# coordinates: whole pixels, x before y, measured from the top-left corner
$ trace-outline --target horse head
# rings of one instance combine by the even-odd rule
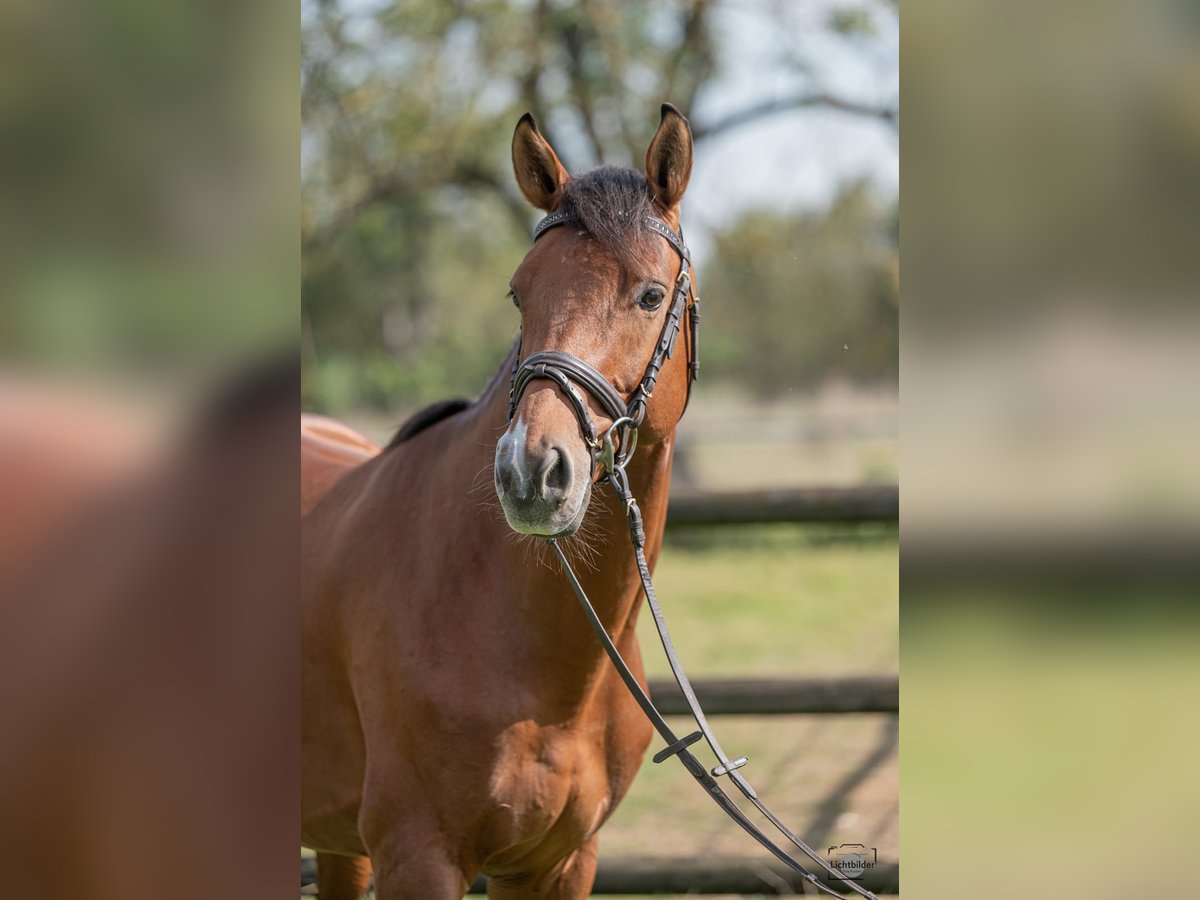
[[[685,355],[673,352],[682,314],[690,299],[690,269],[679,226],[680,205],[692,170],[692,139],[687,121],[674,107],[664,104],[659,128],[648,146],[644,171],[605,166],[571,178],[530,114],[521,117],[514,134],[512,152],[515,176],[525,198],[547,214],[532,247],[510,280],[510,296],[520,312],[522,336],[514,366],[514,394],[508,427],[498,441],[495,456],[495,487],[509,525],[517,532],[544,537],[565,536],[580,528],[596,481],[606,473],[596,462],[626,408],[636,410],[621,439],[631,449],[633,430],[642,446],[657,444],[672,433],[686,406],[690,375]],[[689,343],[689,358],[693,357],[692,335],[678,338]],[[650,365],[662,367],[647,382]]]

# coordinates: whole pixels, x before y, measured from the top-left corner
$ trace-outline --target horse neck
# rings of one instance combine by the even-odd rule
[[[488,543],[498,572],[503,572],[506,589],[499,597],[501,615],[518,616],[535,653],[543,651],[556,661],[553,680],[569,695],[594,683],[598,674],[610,665],[587,621],[551,547],[539,538],[515,539],[500,513],[479,525],[495,531]],[[641,588],[625,510],[608,484],[595,484],[583,525],[576,535],[559,541],[593,606],[618,645],[629,646],[640,602]],[[674,433],[659,442],[639,446],[627,470],[631,490],[642,512],[646,537],[645,553],[652,566],[661,547],[674,442]],[[511,368],[513,357],[508,356],[500,373],[479,400],[484,412],[477,420],[476,444],[488,453],[494,452],[496,438],[507,422],[508,383],[504,376]]]

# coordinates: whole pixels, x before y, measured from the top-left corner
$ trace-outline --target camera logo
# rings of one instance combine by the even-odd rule
[[[842,880],[858,879],[869,869],[874,867],[877,862],[877,852],[875,848],[868,848],[861,844],[853,843],[845,843],[827,848],[827,855],[830,867],[834,869]]]

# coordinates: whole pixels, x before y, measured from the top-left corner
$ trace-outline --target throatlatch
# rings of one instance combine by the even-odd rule
[[[556,382],[570,402],[591,452],[593,469],[598,462],[605,468],[601,480],[609,482],[626,512],[639,578],[672,673],[700,730],[681,737],[674,733],[626,663],[589,600],[560,545],[553,538],[549,540],[584,613],[627,689],[667,745],[652,757],[656,764],[675,756],[720,808],[758,843],[821,892],[845,900],[845,896],[827,886],[751,821],[716,780],[727,776],[760,813],[793,845],[834,879],[864,898],[876,900],[875,895],[842,875],[782,823],[763,802],[739,770],[749,762],[745,755],[731,759],[720,745],[680,663],[655,592],[644,553],[645,535],[641,512],[631,492],[625,470],[636,447],[637,430],[643,419],[663,364],[672,356],[685,311],[689,318],[688,351],[688,397],[698,373],[699,299],[692,287],[690,254],[681,237],[662,220],[648,216],[643,224],[666,239],[680,256],[680,270],[667,316],[644,376],[627,402],[592,365],[561,351],[541,351],[521,360],[518,346],[510,389],[509,421],[530,381],[544,378]],[[583,395],[576,389],[576,384],[593,397],[613,422],[601,438]],[[688,748],[703,738],[719,762],[709,772]],[[559,212],[544,218],[534,231],[535,240],[549,229],[575,220],[571,215]]]

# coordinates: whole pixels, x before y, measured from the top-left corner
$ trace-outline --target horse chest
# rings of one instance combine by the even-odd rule
[[[490,809],[481,835],[485,853],[507,855],[546,850],[548,845],[565,849],[579,845],[598,829],[612,803],[613,788],[603,748],[580,734],[553,727],[540,727],[529,721],[513,725],[505,734],[489,782]]]

